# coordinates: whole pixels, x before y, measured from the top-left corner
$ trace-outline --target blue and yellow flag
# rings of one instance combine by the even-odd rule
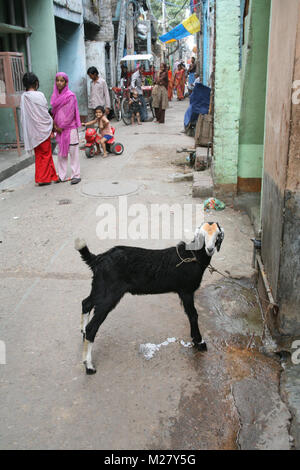
[[[173,42],[184,38],[188,36],[196,33],[200,31],[200,22],[196,14],[192,14],[191,16],[183,21],[169,32],[159,37],[160,41],[167,43]]]

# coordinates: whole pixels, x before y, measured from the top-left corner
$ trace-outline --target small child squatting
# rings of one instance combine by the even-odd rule
[[[106,142],[110,140],[113,136],[112,130],[110,126],[110,123],[106,116],[104,107],[98,106],[95,110],[95,119],[91,121],[82,124],[82,126],[87,127],[92,125],[97,124],[97,126],[100,131],[100,137],[97,133],[96,142],[97,150],[98,150],[96,154],[100,154],[100,143],[103,151],[103,157],[107,157]]]
[[[75,239],[75,247],[80,253],[82,258],[93,271],[92,289],[90,295],[82,301],[82,331],[84,339],[83,361],[85,365],[87,374],[94,374],[96,370],[92,362],[92,347],[97,331],[108,315],[118,304],[126,292],[135,295],[156,294],[172,292],[177,293],[182,303],[190,324],[192,341],[198,350],[205,351],[206,345],[201,336],[198,325],[198,316],[194,303],[194,293],[199,287],[204,273],[210,262],[215,250],[219,251],[224,237],[224,231],[217,222],[204,223],[196,229],[194,240],[189,245],[182,241],[175,247],[159,250],[148,249],[126,246],[117,246],[96,256],[90,252],[84,240]],[[89,314],[94,309],[94,316],[89,321]]]

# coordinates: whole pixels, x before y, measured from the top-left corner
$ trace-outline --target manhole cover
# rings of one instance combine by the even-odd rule
[[[113,197],[131,194],[136,192],[139,188],[138,184],[131,182],[112,181],[102,180],[98,180],[100,181],[91,182],[83,184],[81,190],[84,195],[95,197]]]

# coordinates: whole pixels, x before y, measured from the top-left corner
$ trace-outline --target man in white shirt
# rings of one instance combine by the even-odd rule
[[[99,73],[96,67],[89,67],[87,73],[91,79],[90,92],[88,103],[88,121],[94,120],[95,116],[95,110],[97,106],[102,106],[106,109],[106,114],[109,114],[111,106],[109,91],[106,82],[103,78],[99,77]]]
[[[142,73],[144,69],[144,65],[140,65],[136,71],[132,76],[131,81],[131,90],[136,89],[138,93],[141,103],[141,121],[146,121],[148,117],[148,115],[146,103],[144,98],[142,89],[143,79]]]

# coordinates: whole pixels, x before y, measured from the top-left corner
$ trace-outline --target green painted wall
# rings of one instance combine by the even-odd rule
[[[242,52],[241,89],[241,103],[240,118],[239,141],[238,176],[244,178],[262,178],[262,173],[264,146],[264,127],[267,65],[268,53],[269,22],[270,12],[270,0],[251,0],[249,7],[249,12],[245,22],[245,31],[244,35],[245,39]]]
[[[33,72],[39,77],[40,83],[40,89],[45,95],[49,102],[53,89],[54,77],[58,70],[57,57],[56,34],[52,0],[27,0],[28,18],[28,22],[33,31],[30,42],[31,46],[32,66]]]
[[[239,142],[240,86],[239,58],[240,24],[240,0],[218,0],[216,3],[216,55],[215,78],[215,104],[214,127],[214,156],[213,175],[215,185],[228,186],[230,191],[237,182],[237,173]]]
[[[27,4],[28,22],[33,31],[30,40],[32,63],[32,71],[39,77],[40,83],[40,89],[45,95],[49,103],[53,88],[54,78],[57,71],[57,52],[55,26],[52,0],[27,0]],[[0,111],[0,142],[16,142],[15,129],[12,109],[1,108]],[[18,52],[23,52],[24,56],[25,70],[27,70],[27,61],[24,35],[18,35]],[[17,23],[22,25],[21,4],[20,0],[15,1]],[[5,16],[5,10],[0,7],[0,15]],[[8,34],[5,43],[9,45]]]

